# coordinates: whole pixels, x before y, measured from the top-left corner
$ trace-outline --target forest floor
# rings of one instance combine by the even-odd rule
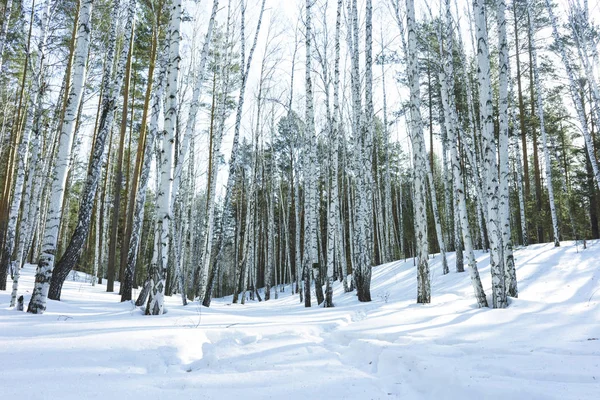
[[[334,292],[335,308],[304,308],[287,286],[277,300],[231,305],[231,298],[215,299],[208,309],[193,303],[183,308],[178,295],[168,299],[168,313],[158,317],[147,317],[131,303],[120,303],[118,294],[105,292],[105,285],[91,286],[82,274],[66,282],[61,302],[49,301],[45,315],[31,315],[8,308],[11,292],[0,292],[0,392],[3,399],[355,399],[600,399],[600,241],[591,241],[585,251],[570,241],[555,249],[551,244],[533,245],[515,252],[520,295],[505,310],[477,309],[468,273],[442,275],[439,255],[432,260],[432,304],[416,305],[416,272],[411,259],[373,267],[371,303],[359,303],[353,293],[346,294],[338,283]],[[20,287],[27,303],[34,281],[34,265],[23,269]],[[478,260],[483,283],[489,298],[491,283],[487,253],[478,252]],[[453,270],[454,254],[448,260]]]

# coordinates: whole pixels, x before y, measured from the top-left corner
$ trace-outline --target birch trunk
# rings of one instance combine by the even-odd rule
[[[12,9],[13,0],[7,0],[5,5],[4,12],[4,18],[1,25],[0,30],[0,77],[2,74],[3,60],[3,56],[6,42],[6,38],[8,31]]]
[[[525,212],[525,197],[523,181],[523,166],[521,162],[521,158],[520,141],[518,136],[514,133],[514,148],[516,168],[516,181],[519,203],[519,207],[521,224],[522,244],[527,247],[528,243],[528,239],[527,224]],[[507,65],[507,72],[509,80],[509,117],[513,127],[514,132],[521,132],[520,119],[516,115],[516,109],[513,103],[514,96],[510,73],[510,62]],[[509,288],[509,296],[517,297],[518,292],[514,292],[512,282]]]
[[[364,160],[362,164],[364,173],[360,177],[364,180],[362,189],[359,195],[364,224],[364,251],[359,255],[360,261],[358,268],[362,269],[361,276],[362,282],[357,283],[357,293],[359,301],[367,302],[372,300],[370,291],[374,246],[374,232],[373,209],[374,198],[373,194],[374,186],[373,167],[373,144],[375,133],[373,94],[373,77],[372,68],[373,64],[372,51],[373,44],[372,33],[373,28],[372,17],[373,9],[371,0],[367,0],[365,8],[366,15],[365,24],[365,128],[360,126],[363,144],[361,154]],[[358,31],[355,19],[354,32],[356,38]],[[357,41],[354,54],[356,55],[358,50],[358,43]]]
[[[466,205],[466,198],[457,141],[460,134],[458,116],[456,111],[453,87],[454,77],[452,56],[452,34],[448,35],[451,30],[451,17],[450,0],[445,0],[446,45],[442,50],[442,67],[440,71],[440,81],[442,85],[442,99],[449,143],[452,168],[454,192],[457,211],[456,219],[460,222],[460,229],[456,227],[456,233],[462,232],[462,236],[472,285],[477,303],[479,307],[488,307],[487,301],[480,278],[473,249],[473,244]]]
[[[434,220],[436,235],[440,251],[440,255],[442,259],[442,271],[444,275],[449,273],[449,269],[446,256],[446,250],[441,223],[438,205],[436,192],[435,183],[432,171],[431,164],[427,162],[426,164],[427,168],[427,176],[429,185],[430,195]]]
[[[560,246],[558,225],[558,221],[555,204],[554,192],[552,178],[552,168],[547,141],[547,135],[545,127],[542,91],[542,87],[540,82],[537,55],[537,50],[534,39],[535,23],[531,8],[531,0],[526,0],[528,20],[531,22],[528,27],[531,38],[531,52],[533,65],[532,66],[536,91],[536,95],[537,111],[544,155],[545,167],[545,171],[552,223],[553,227],[553,239],[555,248]]]
[[[166,73],[167,64],[166,55],[169,51],[168,47],[168,43],[166,43],[161,57],[159,74],[156,80],[156,86],[153,94],[152,103],[152,108],[149,126],[145,140],[145,146],[139,184],[135,198],[135,207],[132,224],[131,237],[128,245],[127,260],[127,264],[125,270],[121,301],[127,301],[132,299],[132,293],[133,281],[141,238],[147,189],[149,181],[153,151],[158,134],[158,124],[161,113],[161,105],[163,101],[164,82]]]
[[[190,141],[195,127],[197,114],[200,107],[200,97],[205,77],[206,64],[208,56],[216,15],[218,10],[219,0],[214,0],[212,8],[211,15],[204,40],[199,63],[190,105],[188,119],[186,124],[185,131],[177,159],[177,163],[175,167],[171,197],[171,203],[173,204],[178,193],[181,179],[181,174],[185,158],[186,159],[189,148]]]
[[[216,184],[218,173],[218,166],[217,161],[220,154],[220,149],[225,128],[227,92],[229,91],[230,80],[228,64],[230,59],[228,53],[224,62],[225,78],[222,87],[223,98],[220,107],[220,113],[217,130],[217,135],[212,146],[211,153],[212,160],[211,163],[212,166],[209,172],[210,185],[209,188],[209,197],[207,200],[207,213],[205,221],[205,239],[203,243],[202,255],[200,268],[208,273],[211,264],[212,242],[214,227]],[[203,304],[208,307],[210,304],[210,300],[214,288],[215,280],[218,275],[219,268],[216,264],[211,271],[203,298]],[[229,37],[229,31],[226,36]]]
[[[397,253],[395,250],[396,239],[393,214],[392,195],[392,189],[390,173],[391,166],[390,163],[390,135],[388,129],[387,104],[387,99],[386,82],[384,46],[383,35],[383,24],[381,30],[381,53],[383,56],[381,67],[383,103],[383,128],[385,152],[385,168],[384,189],[385,205],[386,235],[386,239],[387,253],[392,261]]]
[[[216,160],[219,154],[222,136],[224,128],[219,120],[214,141],[208,150],[210,152],[207,199],[207,203],[206,212],[203,224],[204,228],[203,233],[204,238],[200,256],[200,265],[196,268],[200,268],[200,280],[198,290],[199,297],[204,299],[208,277],[211,257],[214,216],[215,200],[216,178],[218,171]],[[206,61],[208,57],[208,51],[218,5],[218,1],[214,0],[212,12],[202,51],[201,59],[196,86],[194,89],[192,102],[186,128],[186,134],[175,173],[174,188],[174,193],[178,190],[180,175],[180,167],[187,152],[187,144],[193,132],[197,113],[200,105],[199,98],[204,79],[205,67]],[[215,131],[214,126],[215,112],[213,102],[213,109],[211,119],[211,136]],[[228,42],[229,32],[229,14],[228,16],[226,40]],[[226,42],[227,50],[229,44]],[[226,91],[223,96],[227,96]],[[223,108],[222,113],[226,113]]]
[[[128,42],[124,42],[123,46],[129,46],[128,58],[126,63],[123,96],[123,100],[121,112],[121,122],[119,130],[119,139],[116,157],[116,168],[113,185],[113,192],[114,192],[109,239],[109,248],[107,272],[108,273],[107,286],[107,292],[114,292],[114,283],[117,265],[121,266],[117,259],[118,230],[121,211],[121,195],[123,180],[123,168],[125,145],[125,141],[127,122],[129,99],[129,90],[131,79],[131,67],[133,48],[134,32],[132,32]]]
[[[334,66],[334,81],[332,127],[330,142],[331,166],[331,175],[328,223],[327,227],[328,231],[327,265],[327,275],[324,307],[333,307],[333,280],[335,265],[335,258],[340,253],[335,251],[340,245],[340,238],[338,230],[339,210],[338,179],[339,118],[340,108],[339,101],[340,65],[340,32],[341,24],[342,0],[337,0],[335,38],[334,48],[335,53]]]
[[[271,292],[271,288],[274,278],[275,291],[275,295],[277,298],[277,269],[275,261],[275,247],[274,240],[275,234],[274,207],[275,197],[273,191],[274,182],[271,182],[269,190],[266,191],[267,215],[267,235],[266,239],[267,243],[266,269],[265,274],[265,301],[270,299]],[[273,164],[271,164],[270,170],[273,171]]]
[[[78,22],[78,34],[76,39],[71,81],[71,86],[68,97],[58,146],[56,160],[52,177],[50,201],[47,213],[44,231],[41,238],[42,242],[42,251],[38,263],[34,288],[28,308],[28,313],[41,314],[46,310],[46,302],[54,265],[58,236],[59,225],[61,217],[63,199],[76,120],[84,86],[86,63],[90,39],[92,6],[94,0],[81,0],[80,4]]]
[[[481,0],[473,0],[473,8],[475,20],[477,51],[478,73],[479,101],[485,179],[485,193],[487,200],[487,228],[490,245],[490,267],[492,278],[492,300],[493,308],[505,308],[507,304],[505,281],[505,269],[503,256],[502,229],[499,208],[499,180],[496,145],[494,134],[492,104],[492,95],[490,77],[490,58],[488,46],[488,38],[486,24],[486,15],[485,6]]]
[[[28,108],[25,120],[21,142],[17,151],[18,162],[13,196],[9,213],[9,219],[5,239],[5,250],[10,260],[16,244],[16,252],[15,259],[12,264],[14,273],[11,300],[11,306],[14,306],[16,300],[20,273],[25,243],[31,227],[28,220],[33,180],[38,161],[41,124],[40,120],[43,106],[45,64],[49,14],[52,1],[46,0],[43,4],[43,12],[41,20],[41,31],[37,51],[38,61],[37,70],[34,71]],[[19,237],[15,236],[20,207],[23,202],[21,218],[19,225]],[[29,142],[33,133],[34,139],[32,154],[28,160]],[[26,184],[25,182],[25,171],[28,167],[29,171]]]
[[[473,95],[474,91],[472,87],[470,78],[467,71],[467,66],[463,65],[460,69],[461,79],[465,82],[467,98],[468,134],[461,137],[461,143],[465,143],[468,138],[471,142],[471,146],[463,146],[464,150],[463,154],[468,160],[473,169],[473,179],[476,192],[476,207],[477,211],[476,216],[480,245],[480,249],[487,249],[482,215],[487,222],[487,199],[484,194],[484,188],[480,172],[482,170],[478,148],[476,141],[476,136],[480,134],[479,129],[479,125],[476,120]],[[457,29],[456,29],[458,41],[459,53],[465,59],[467,58],[464,45],[462,38],[460,19],[459,17],[456,21]],[[471,21],[471,13],[468,11],[469,21]],[[455,0],[456,9],[458,14],[458,6]]]
[[[406,0],[407,14],[407,27],[408,39],[407,54],[408,62],[407,69],[410,91],[410,133],[412,145],[414,180],[414,201],[413,199],[417,267],[417,303],[430,303],[431,299],[430,274],[428,262],[427,224],[426,201],[426,177],[427,165],[426,154],[420,110],[420,88],[419,82],[416,28],[414,0]]]
[[[13,145],[9,148],[10,153],[4,186],[5,200],[8,205],[8,218],[5,229],[1,238],[4,245],[1,247],[0,264],[0,290],[5,290],[7,282],[7,273],[13,270],[11,262],[15,246],[15,237],[22,197],[28,159],[29,145],[34,115],[37,104],[37,99],[41,86],[40,82],[41,72],[32,71],[34,75],[32,84],[31,93],[23,122],[24,126],[21,133],[19,127],[21,120],[21,100],[19,100],[19,106],[17,110],[16,123],[12,133]],[[35,0],[30,14],[29,30],[20,94],[23,99],[25,81],[32,56],[32,30],[35,18]],[[13,193],[10,199],[11,188]]]
[[[597,51],[596,44],[589,42],[589,36],[593,37],[595,33],[588,20],[587,3],[582,7],[580,4],[575,4],[575,2],[569,2],[570,10],[569,23],[576,46],[579,58],[584,68],[585,74],[590,91],[590,96],[592,99],[590,106],[593,112],[592,117],[593,120],[595,115],[595,125],[600,126],[600,93],[593,69],[593,61],[597,56]],[[592,53],[592,57],[589,56],[588,48]]]
[[[106,140],[110,132],[114,118],[117,100],[121,93],[129,51],[129,46],[124,44],[118,59],[115,79],[105,87],[99,129],[92,148],[92,154],[80,205],[77,226],[62,257],[59,261],[53,274],[49,295],[50,299],[59,300],[63,283],[70,272],[80,259],[82,249],[88,236],[94,203],[102,168],[106,158],[105,149]],[[136,8],[136,0],[130,0],[127,7],[127,18],[125,22],[123,43],[129,43],[133,31],[132,26],[134,20]]]
[[[351,80],[352,102],[352,133],[354,145],[352,160],[352,168],[355,178],[355,198],[356,210],[354,214],[352,227],[353,275],[359,301],[366,302],[371,301],[370,292],[371,268],[372,256],[374,244],[372,232],[373,223],[372,216],[373,197],[371,184],[372,176],[372,126],[366,121],[363,127],[361,116],[363,112],[361,104],[361,88],[359,62],[359,30],[357,1],[353,0],[348,6],[351,23],[348,36],[351,50]],[[372,91],[372,78],[368,77],[370,73],[372,61],[371,51],[372,37],[372,24],[371,20],[372,10],[369,3],[366,8],[367,16],[366,21],[365,60],[369,70],[365,70],[365,85],[370,87],[365,90]],[[368,103],[365,115],[367,121],[371,121],[373,116]],[[368,94],[365,101],[369,102]],[[372,98],[370,106],[372,109]]]
[[[306,127],[305,129],[303,167],[305,185],[305,189],[304,193],[305,197],[304,238],[303,274],[304,280],[304,295],[305,307],[311,307],[311,300],[310,285],[312,268],[318,264],[317,241],[316,194],[316,136],[314,122],[314,113],[312,85],[312,69],[311,65],[312,51],[312,20],[311,11],[313,0],[306,0],[306,28],[305,43],[306,49],[305,72],[306,104],[305,102],[305,119]],[[314,284],[318,284],[317,279]]]
[[[158,188],[156,230],[158,237],[156,244],[157,257],[156,262],[151,268],[151,288],[146,311],[146,315],[161,315],[165,311],[164,304],[168,258],[169,252],[170,222],[172,218],[171,193],[173,178],[173,170],[175,135],[177,120],[178,105],[177,101],[180,52],[180,31],[182,11],[182,0],[171,0],[170,6],[171,10],[167,40],[169,41],[168,62],[166,77],[166,93],[164,131],[162,139],[162,145],[160,165],[160,187]]]
[[[218,241],[215,246],[216,252],[214,259],[213,270],[218,271],[220,260],[225,242],[225,228],[231,224],[231,215],[230,206],[233,193],[233,187],[236,180],[236,176],[239,166],[239,138],[241,127],[241,120],[248,76],[260,30],[265,6],[265,0],[262,0],[257,26],[250,51],[247,60],[245,53],[245,11],[246,5],[242,3],[241,10],[241,61],[242,66],[240,74],[241,82],[237,105],[234,133],[231,155],[229,161],[229,170],[223,205],[222,217],[218,228],[219,234]],[[210,306],[212,294],[212,285],[209,285],[211,290],[205,290],[203,305]]]
[[[101,248],[100,244],[101,228],[101,222],[100,203],[104,192],[101,192],[96,200],[95,211],[94,217],[95,217],[94,225],[95,229],[94,236],[95,236],[94,245],[94,255],[91,286],[96,286],[98,273],[99,269],[101,256],[100,255]]]
[[[594,151],[595,147],[593,143],[593,139],[588,128],[587,120],[583,108],[583,104],[576,77],[570,60],[567,55],[562,39],[558,31],[558,23],[553,11],[553,7],[550,0],[544,0],[549,14],[552,27],[553,38],[557,47],[566,71],[569,81],[569,87],[573,103],[577,113],[580,125],[584,138],[590,162],[595,180],[598,187],[600,190],[600,171],[598,167],[597,159]]]
[[[23,260],[28,239],[33,230],[32,225],[34,213],[37,188],[43,184],[40,181],[39,166],[42,164],[39,159],[40,146],[42,101],[42,94],[40,93],[37,100],[35,121],[33,131],[33,138],[29,172],[26,183],[23,198],[23,209],[19,225],[19,233],[16,252],[16,256],[14,262],[14,272],[12,289],[10,307],[14,307],[17,299],[19,279],[20,279],[20,271],[23,265]],[[36,188],[34,189],[34,180],[36,180]]]
[[[501,227],[502,240],[505,271],[505,283],[508,296],[513,296],[517,294],[517,290],[516,273],[512,248],[509,202],[510,201],[509,184],[510,175],[509,162],[509,94],[508,90],[509,78],[509,61],[508,46],[506,28],[506,9],[505,0],[497,0],[497,16],[499,47],[499,161],[499,188],[500,192],[499,205],[499,220]]]

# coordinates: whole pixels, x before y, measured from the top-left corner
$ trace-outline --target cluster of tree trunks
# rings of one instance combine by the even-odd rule
[[[362,302],[372,301],[371,278],[373,265],[414,256],[418,304],[432,301],[430,259],[439,257],[442,275],[450,273],[446,252],[456,251],[455,272],[468,270],[478,307],[489,306],[477,267],[476,249],[488,250],[492,276],[491,307],[504,309],[519,294],[512,247],[542,241],[549,231],[556,247],[564,240],[599,236],[598,214],[600,183],[597,130],[600,125],[600,93],[594,66],[598,58],[596,33],[586,2],[570,1],[565,25],[550,0],[472,1],[467,8],[472,52],[464,47],[458,4],[443,0],[436,11],[423,3],[430,17],[417,21],[414,0],[380,0],[398,27],[399,37],[391,37],[371,0],[304,1],[289,55],[282,51],[283,35],[265,0],[213,0],[210,15],[192,23],[203,26],[198,48],[181,34],[189,22],[182,0],[80,0],[72,2],[37,0],[27,3],[5,1],[0,28],[0,158],[0,291],[12,287],[11,306],[18,304],[21,269],[27,261],[38,265],[27,312],[44,313],[48,299],[59,300],[64,283],[74,269],[90,273],[92,286],[106,281],[106,291],[113,292],[118,281],[121,301],[131,301],[141,285],[137,302],[150,316],[165,313],[165,297],[177,293],[185,306],[189,299],[210,307],[212,297],[233,294],[233,302],[277,298],[288,283],[304,305],[335,306],[334,283],[338,280]],[[545,85],[547,52],[555,52],[569,81],[565,88]],[[406,88],[409,97],[389,106],[390,82]],[[56,65],[65,70],[60,91],[52,94]],[[552,31],[552,43],[541,43],[539,31],[547,26]],[[393,127],[405,133],[411,143],[393,140]],[[227,163],[222,153],[231,130],[233,138]],[[90,116],[85,105],[91,98],[98,101],[96,113]],[[247,33],[247,9],[256,20],[252,33]],[[374,50],[373,29],[380,28],[380,50]],[[82,161],[78,149],[89,145],[89,157]],[[578,149],[571,136],[582,135],[584,146]],[[294,78],[298,66],[304,71],[303,83]],[[297,86],[304,89],[299,99],[293,96]],[[228,173],[222,188],[220,172]],[[400,71],[393,82],[390,69]],[[281,70],[291,60],[288,73]]]

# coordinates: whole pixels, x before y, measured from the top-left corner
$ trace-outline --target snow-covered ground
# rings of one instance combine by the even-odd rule
[[[0,392],[3,399],[396,399],[600,399],[600,241],[593,241],[585,251],[570,241],[555,249],[551,244],[535,245],[515,252],[520,294],[506,310],[478,309],[474,303],[468,273],[442,275],[439,258],[432,261],[432,304],[416,305],[416,272],[411,260],[387,264],[373,268],[372,303],[358,303],[354,294],[345,294],[339,284],[334,291],[335,309],[305,308],[288,290],[277,299],[259,303],[231,304],[231,298],[217,299],[209,309],[193,304],[181,307],[178,296],[169,299],[168,314],[158,317],[143,316],[131,303],[119,303],[119,295],[106,293],[103,285],[93,287],[83,279],[66,281],[61,302],[50,301],[45,315],[29,315],[8,308],[10,292],[0,292]],[[33,283],[34,266],[27,266],[22,273],[21,288],[26,291],[26,306]],[[486,253],[478,253],[481,276],[489,295],[490,280]]]

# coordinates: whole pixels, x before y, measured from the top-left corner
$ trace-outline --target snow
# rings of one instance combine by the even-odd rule
[[[520,294],[505,310],[477,309],[467,273],[442,275],[438,256],[432,262],[432,304],[416,305],[416,270],[411,259],[373,268],[372,303],[359,303],[353,293],[345,294],[339,283],[334,290],[335,308],[305,308],[287,287],[278,300],[231,305],[231,298],[215,299],[208,309],[193,303],[183,308],[177,295],[167,299],[168,314],[157,317],[144,316],[132,303],[119,303],[119,295],[105,292],[105,285],[92,286],[82,273],[64,283],[62,302],[49,301],[45,315],[32,315],[9,308],[10,292],[0,292],[0,384],[3,399],[136,399],[274,399],[396,399],[595,399],[600,397],[600,241],[591,241],[586,250],[564,241],[559,249],[550,244],[533,245],[515,252]],[[25,308],[33,285],[34,266],[26,266],[21,275],[21,293],[25,290]],[[486,293],[491,294],[488,254],[478,252],[478,260]],[[449,254],[449,266],[454,266],[454,254]]]

